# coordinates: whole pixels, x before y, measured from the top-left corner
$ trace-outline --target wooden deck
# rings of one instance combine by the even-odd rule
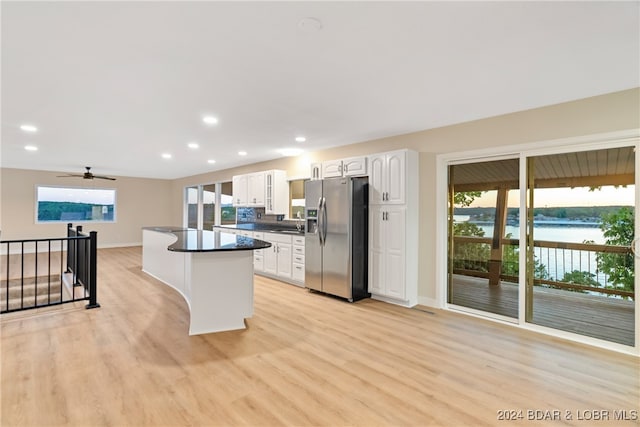
[[[634,305],[632,301],[535,286],[534,291],[534,310],[533,323],[539,325],[632,346],[634,342]],[[518,284],[503,282],[497,286],[490,286],[487,279],[458,275],[454,275],[453,292],[453,304],[514,318],[518,318]]]

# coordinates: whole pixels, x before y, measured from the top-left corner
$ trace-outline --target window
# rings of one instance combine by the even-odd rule
[[[198,228],[198,186],[188,187],[186,189],[187,215],[187,222],[186,226],[190,228]]]
[[[225,182],[221,183],[207,184],[185,187],[184,222],[186,227],[197,229],[211,230],[213,226],[224,224],[235,224],[236,220],[236,210],[232,203],[232,182]]]
[[[216,184],[203,185],[203,230],[211,230],[215,224],[216,198]]]
[[[221,195],[220,199],[221,211],[221,219],[220,224],[236,224],[236,209],[233,205],[233,185],[231,181],[221,183]]]
[[[290,181],[290,219],[303,219],[305,214],[304,210],[305,206],[305,202],[304,185],[306,180],[302,179]]]
[[[36,223],[65,222],[115,222],[116,189],[105,189],[74,187],[37,186],[36,193]]]

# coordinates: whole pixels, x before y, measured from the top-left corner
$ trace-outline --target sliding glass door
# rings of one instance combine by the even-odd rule
[[[527,229],[526,322],[626,345],[633,346],[635,333],[635,279],[632,246],[635,234],[635,151],[633,146],[535,156],[527,157]]]
[[[449,225],[448,240],[449,260],[447,300],[450,304],[514,319],[518,319],[519,231],[519,158],[449,165]]]
[[[636,145],[632,142],[564,152],[557,149],[548,154],[541,150],[520,153],[517,158],[461,160],[447,164],[448,181],[447,302],[451,308],[486,314],[491,317],[568,332],[628,346],[636,346],[636,287],[634,246],[635,242],[636,192],[635,181]]]
[[[189,228],[209,230],[216,224],[216,218],[220,216],[220,193],[219,189],[224,188],[222,184],[216,183],[185,187],[185,194],[184,217],[184,225]],[[235,212],[233,218],[235,223]]]

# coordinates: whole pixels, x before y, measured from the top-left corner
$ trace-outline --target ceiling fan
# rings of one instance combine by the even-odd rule
[[[116,178],[111,178],[113,177],[94,175],[91,171],[91,167],[85,166],[86,171],[82,174],[71,174],[56,176],[59,177],[80,177],[84,179],[101,179],[112,180],[116,180]]]

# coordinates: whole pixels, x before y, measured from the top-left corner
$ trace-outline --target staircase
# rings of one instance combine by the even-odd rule
[[[0,280],[0,310],[1,312],[52,305],[64,302],[72,299],[72,286],[68,281],[66,275],[63,275],[62,280],[60,276],[50,276],[30,277],[22,279],[10,279],[7,287],[7,280]],[[8,288],[8,301],[7,298],[7,290]]]

